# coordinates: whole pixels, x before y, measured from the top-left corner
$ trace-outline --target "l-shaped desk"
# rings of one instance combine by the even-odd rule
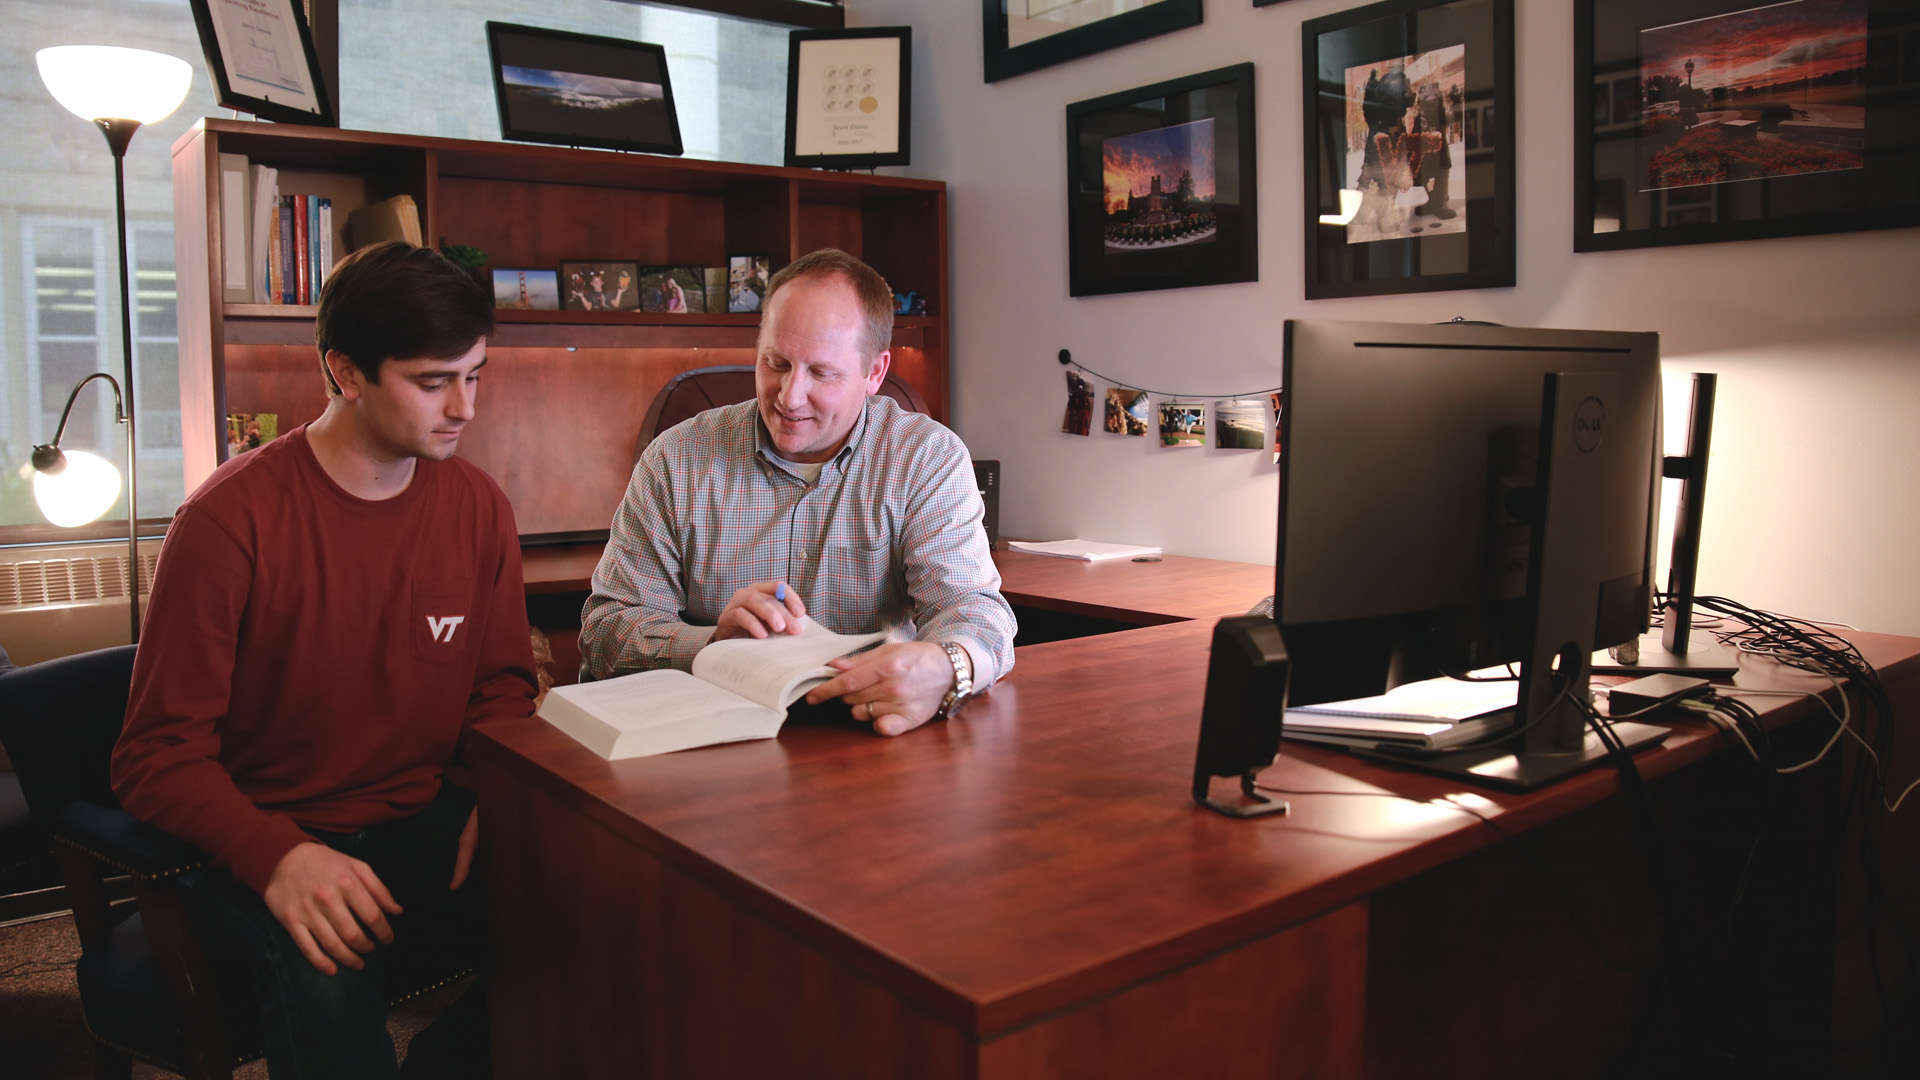
[[[538,720],[485,725],[475,743],[490,886],[495,892],[494,1037],[499,1077],[1159,1078],[1217,1073],[1282,1077],[1408,1076],[1447,1070],[1477,1076],[1585,1075],[1621,1053],[1650,987],[1661,918],[1628,799],[1606,766],[1530,795],[1496,793],[1291,742],[1262,782],[1298,793],[1288,815],[1233,821],[1194,806],[1188,796],[1212,621],[1271,593],[1271,568],[1193,559],[1091,565],[999,552],[1006,594],[1016,605],[1138,628],[1020,647],[1014,672],[957,717],[891,740],[836,725],[791,725],[776,739],[607,763]],[[1636,764],[1676,821],[1727,807],[1754,768],[1709,726],[1690,719]],[[1833,927],[1859,904],[1844,874],[1798,874],[1818,895],[1779,903],[1826,913],[1788,975],[1815,982],[1815,1036],[1874,1010]],[[1920,640],[1853,634],[1906,718],[1920,705]],[[1841,773],[1839,759],[1796,779],[1797,802],[1827,824],[1805,846],[1832,871]],[[1778,698],[1763,709],[1781,741],[1818,746],[1833,729],[1810,699]],[[1756,660],[1739,685],[1822,691],[1826,680]],[[1726,828],[1701,826],[1669,838],[1699,863],[1727,846]],[[1914,850],[1913,812],[1887,824],[1884,850]],[[1491,823],[1428,800],[1450,795]]]

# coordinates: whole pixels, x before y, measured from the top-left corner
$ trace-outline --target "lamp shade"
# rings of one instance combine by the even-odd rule
[[[177,57],[145,50],[108,46],[70,45],[41,49],[36,55],[39,72],[49,91],[65,108],[86,120],[121,119],[149,125],[171,114],[183,102],[192,78],[192,66]]]
[[[120,491],[121,478],[117,469],[102,457],[83,451],[64,451],[65,468],[54,474],[35,472],[33,479],[34,495],[43,513],[53,525],[70,528],[86,524],[97,519],[113,505]]]

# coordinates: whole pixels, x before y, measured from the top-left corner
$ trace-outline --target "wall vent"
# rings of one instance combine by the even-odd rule
[[[129,642],[127,557],[124,541],[97,542],[0,548],[0,641],[16,664],[27,664]],[[142,540],[139,555],[142,604],[150,591],[160,540]]]

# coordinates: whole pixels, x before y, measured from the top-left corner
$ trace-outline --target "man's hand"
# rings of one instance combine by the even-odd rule
[[[457,843],[456,859],[452,879],[449,885],[449,890],[457,890],[463,885],[469,874],[477,845],[478,827],[478,810],[476,806],[471,812]]]
[[[403,911],[371,868],[365,863],[314,841],[296,845],[277,865],[263,895],[268,908],[287,930],[304,956],[320,971],[330,976],[337,973],[335,962],[358,971],[365,966],[360,954],[372,952],[376,938],[381,945],[394,939],[386,917]],[[467,831],[477,834],[477,822],[470,819]]]
[[[715,641],[746,636],[765,638],[771,633],[799,634],[806,608],[795,590],[783,582],[768,581],[755,583],[736,591],[716,622]]]
[[[890,737],[914,729],[933,717],[946,693],[954,687],[954,667],[943,647],[930,642],[887,643],[869,651],[828,661],[828,665],[842,673],[809,691],[805,700],[812,705],[838,697],[851,706],[854,719],[871,722],[876,733]]]

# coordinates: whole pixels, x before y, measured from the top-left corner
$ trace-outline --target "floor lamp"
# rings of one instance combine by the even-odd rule
[[[116,419],[125,426],[127,460],[129,593],[131,638],[137,644],[140,630],[136,438],[133,359],[124,166],[125,150],[138,127],[164,119],[183,102],[192,77],[192,66],[177,57],[143,50],[106,46],[60,46],[40,50],[35,56],[41,77],[56,101],[73,113],[96,124],[106,137],[114,159],[124,377],[119,384],[103,372],[84,377],[71,393],[52,442],[33,449],[34,488],[37,501],[52,523],[69,528],[87,523],[108,510],[118,493],[119,479],[111,464],[91,453],[62,451],[60,444],[75,398],[87,383],[101,378],[115,389]]]

